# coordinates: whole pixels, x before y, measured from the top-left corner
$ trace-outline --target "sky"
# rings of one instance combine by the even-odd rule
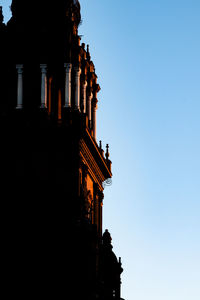
[[[101,88],[98,99],[97,128],[97,138],[102,141],[104,146],[109,143],[113,174],[112,185],[105,187],[103,227],[111,232],[115,255],[122,257],[124,271],[122,275],[122,299],[131,300],[200,300],[200,154],[200,8],[200,0],[129,0],[125,1],[113,0],[82,0],[82,24],[79,30],[83,42],[90,45],[91,56],[95,66]],[[3,6],[6,22],[9,17],[9,0],[0,0]]]

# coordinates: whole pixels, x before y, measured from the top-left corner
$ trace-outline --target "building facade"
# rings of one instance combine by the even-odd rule
[[[111,238],[109,231],[102,232],[102,214],[104,182],[112,177],[108,144],[104,153],[101,141],[98,145],[96,138],[96,126],[97,96],[100,89],[88,45],[86,48],[78,33],[78,27],[81,21],[80,6],[78,0],[48,1],[39,1],[13,0],[11,6],[12,16],[6,26],[3,22],[2,8],[0,11],[0,38],[1,42],[0,97],[1,153],[1,186],[3,233],[3,259],[4,285],[8,296],[18,295],[23,299],[32,297],[43,298],[51,297],[57,299],[72,297],[76,299],[101,300],[121,299],[120,291],[122,267],[120,259],[117,259],[112,249]]]

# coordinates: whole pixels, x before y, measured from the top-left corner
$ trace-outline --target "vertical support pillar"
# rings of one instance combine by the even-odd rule
[[[83,87],[83,113],[86,113],[86,99],[87,95],[86,95],[87,81],[84,81],[83,85],[82,89]]]
[[[92,102],[93,94],[91,91],[88,97],[88,116],[89,124],[89,128],[91,128],[92,113]]]
[[[79,112],[80,110],[80,79],[81,69],[78,67],[76,67],[75,70],[75,110],[76,108]]]
[[[49,89],[48,94],[48,113],[50,116],[51,112],[51,108],[52,96],[52,77],[49,78],[48,91]]]
[[[66,63],[64,64],[65,70],[65,103],[64,107],[66,108],[70,108],[71,106],[71,74],[72,64],[68,63]]]
[[[62,98],[61,89],[59,89],[58,94],[58,120],[61,120],[62,118]]]
[[[99,212],[99,193],[98,184],[96,183],[94,183],[94,223],[97,227],[97,230],[99,233],[100,229],[100,220],[99,215],[100,217]]]
[[[99,190],[99,198],[98,196],[99,204],[99,232],[100,236],[102,236],[102,232],[103,216],[102,212],[103,208],[103,202],[104,196],[103,192],[100,192]]]
[[[47,107],[47,66],[46,64],[42,64],[40,65],[41,71],[41,104],[40,108],[42,109],[46,109]]]
[[[92,123],[93,135],[94,139],[96,139],[96,113],[98,100],[95,98],[94,98],[92,102],[92,113],[93,125]]]
[[[18,64],[17,66],[16,64],[17,74],[18,72],[17,83],[17,104],[16,109],[22,109],[23,107],[23,66],[22,64]]]

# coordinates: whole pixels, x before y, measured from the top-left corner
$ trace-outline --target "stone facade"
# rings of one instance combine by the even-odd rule
[[[111,239],[109,232],[102,233],[102,214],[104,182],[112,176],[108,148],[105,155],[101,145],[96,144],[96,124],[97,96],[100,89],[88,46],[80,43],[81,39],[78,33],[78,27],[81,20],[79,1],[61,1],[50,4],[50,1],[34,1],[34,6],[28,1],[13,0],[11,7],[12,17],[6,26],[3,22],[2,10],[0,10],[0,36],[2,43],[0,57],[1,61],[0,78],[1,83],[0,96],[1,156],[2,202],[4,273],[4,283],[8,296],[19,295],[22,300],[32,297],[43,298],[67,298],[72,294],[74,299],[101,300],[120,299],[120,277],[122,270],[120,258],[119,261],[112,250]]]

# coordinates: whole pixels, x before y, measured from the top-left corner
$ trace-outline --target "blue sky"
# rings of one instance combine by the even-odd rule
[[[105,144],[110,143],[110,157],[113,163],[113,175],[112,186],[105,188],[104,211],[104,228],[108,228],[112,234],[114,249],[117,255],[122,257],[124,272],[122,276],[122,297],[128,300],[200,300],[200,294],[200,137],[200,0],[129,0],[125,1],[113,0],[81,0],[83,24],[79,31],[82,36],[82,42],[88,43],[102,90],[99,94],[97,136]],[[1,0],[5,12],[11,1]]]

